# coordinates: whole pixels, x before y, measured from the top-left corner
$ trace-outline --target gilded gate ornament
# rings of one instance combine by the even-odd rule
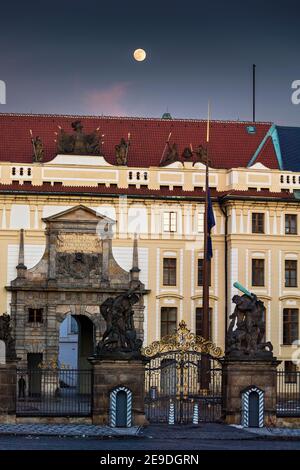
[[[219,358],[223,356],[223,352],[221,348],[217,346],[212,342],[191,332],[187,327],[186,323],[182,320],[179,324],[179,326],[175,333],[165,336],[159,341],[155,341],[142,350],[142,354],[147,357],[153,357],[159,354],[174,351],[177,353],[183,354],[189,351],[190,352],[204,353],[216,358]]]

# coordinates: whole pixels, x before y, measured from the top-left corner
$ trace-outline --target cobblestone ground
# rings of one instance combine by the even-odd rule
[[[57,425],[47,424],[0,424],[0,435],[23,435],[56,436],[68,436],[91,437],[113,437],[136,436],[140,431],[140,427],[122,428],[113,428],[106,426],[101,426],[77,424],[72,425],[56,424]]]
[[[300,429],[298,428],[292,429],[294,428],[249,428],[248,431],[249,432],[256,435],[256,436],[275,437],[286,437],[297,438],[297,436],[300,440]],[[236,429],[241,429],[241,427],[239,426],[235,426]]]
[[[192,437],[183,439],[177,437],[161,438],[163,437],[143,438],[132,438],[126,437],[122,439],[118,439],[110,438],[102,439],[94,437],[87,438],[75,437],[70,437],[32,436],[28,437],[22,436],[0,436],[0,444],[1,462],[5,456],[1,451],[29,450],[32,451],[38,450],[55,451],[98,451],[100,455],[106,454],[110,451],[124,451],[125,456],[127,451],[140,451],[147,455],[148,450],[157,454],[161,451],[175,451],[179,454],[185,451],[192,454],[193,451],[210,450],[296,450],[300,450],[300,441],[274,440],[270,441],[262,439],[220,439],[208,438],[204,439]],[[29,453],[25,454],[34,457],[34,454]]]
[[[96,450],[100,451],[119,450],[129,451],[136,450],[144,451],[175,450],[257,450],[300,450],[300,430],[290,429],[279,429],[245,430],[240,427],[213,424],[172,426],[162,425],[152,425],[146,428],[116,429],[105,427],[85,425],[0,425],[0,450]]]
[[[80,424],[0,424],[0,435],[48,436],[90,437],[141,437],[152,439],[158,436],[163,439],[173,439],[178,438],[183,439],[198,438],[196,439],[239,440],[265,438],[287,438],[300,439],[300,429],[280,428],[251,428],[245,429],[240,426],[228,426],[220,424],[207,424],[198,425],[153,425],[143,428],[137,426],[130,428],[112,428],[108,426],[100,426]]]

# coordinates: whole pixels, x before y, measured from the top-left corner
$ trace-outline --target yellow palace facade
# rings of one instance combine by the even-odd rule
[[[0,115],[0,313],[10,313],[11,294],[6,288],[16,276],[19,252],[20,229],[24,230],[24,262],[29,270],[41,260],[45,247],[45,218],[79,205],[86,206],[115,221],[112,246],[114,258],[121,267],[127,271],[131,268],[133,237],[137,234],[140,278],[149,292],[145,297],[143,328],[145,345],[174,331],[182,319],[192,331],[202,334],[202,277],[205,170],[198,147],[205,142],[205,122],[188,120],[81,117],[85,129],[92,130],[100,126],[104,141],[98,154],[59,153],[54,142],[57,129],[61,127],[71,134],[69,125],[77,117],[51,116]],[[300,189],[300,170],[287,169],[291,156],[284,153],[282,131],[270,123],[238,123],[214,121],[211,126],[210,162],[209,179],[216,223],[212,233],[213,249],[210,278],[210,336],[214,343],[224,349],[226,329],[233,309],[232,298],[238,291],[232,286],[236,280],[263,300],[266,308],[266,340],[272,342],[275,355],[283,361],[287,370],[295,370],[292,361],[299,335],[300,285],[298,269],[300,253],[300,208],[298,196]],[[30,136],[29,129],[43,142],[41,158],[35,158],[36,143]],[[126,146],[123,161],[117,145],[123,136]],[[176,143],[177,154],[172,146],[172,142]]]

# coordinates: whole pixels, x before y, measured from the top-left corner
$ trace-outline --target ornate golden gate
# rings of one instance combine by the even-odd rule
[[[215,422],[220,420],[222,409],[222,364],[221,359],[223,355],[222,350],[211,342],[191,332],[183,320],[174,334],[163,337],[160,341],[156,341],[144,349],[143,354],[150,360],[146,367],[145,386],[145,404],[146,416],[150,422],[184,423]]]

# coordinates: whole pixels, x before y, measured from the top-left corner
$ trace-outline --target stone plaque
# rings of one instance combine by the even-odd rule
[[[57,243],[56,248],[58,252],[71,253],[101,253],[102,249],[101,246],[101,240],[97,236],[92,234],[78,233],[64,233],[57,236]]]

